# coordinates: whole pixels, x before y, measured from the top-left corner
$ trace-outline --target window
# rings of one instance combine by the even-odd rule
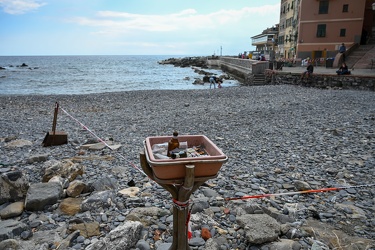
[[[327,0],[321,0],[319,6],[319,14],[328,14],[329,1]]]
[[[346,33],[346,29],[340,29],[340,37],[345,37]]]
[[[348,12],[349,6],[348,4],[344,4],[343,7],[342,13],[343,12]]]
[[[286,20],[286,27],[290,27],[292,24],[292,18],[290,18]]]
[[[326,35],[326,24],[319,24],[317,27],[317,37],[325,37]]]

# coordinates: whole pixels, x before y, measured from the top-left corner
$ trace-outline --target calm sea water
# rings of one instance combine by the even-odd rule
[[[172,89],[184,90],[191,89],[205,89],[209,88],[209,84],[201,85],[196,85],[192,84],[196,78],[202,79],[203,76],[196,73],[190,67],[186,68],[175,67],[172,65],[164,65],[158,64],[158,61],[170,58],[172,56],[0,56],[0,66],[6,69],[0,71],[0,95],[21,95],[40,94],[44,95],[53,94],[84,94],[110,92],[159,89],[163,90]],[[233,81],[225,81],[223,87],[237,86],[239,82]],[[220,75],[223,72],[216,70],[206,70]],[[24,63],[29,67],[18,67]]]

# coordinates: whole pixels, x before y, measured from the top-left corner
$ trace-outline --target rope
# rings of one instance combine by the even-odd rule
[[[176,208],[180,210],[184,210],[189,208],[189,200],[188,200],[184,202],[179,201],[175,199],[172,199],[173,203],[173,204]]]
[[[185,225],[186,226],[188,230],[187,229],[188,233],[188,237],[189,241],[191,239],[193,235],[192,233],[190,220],[191,216],[191,213],[194,203],[193,203],[190,208],[187,215],[187,219]]]
[[[343,187],[339,187],[327,188],[308,190],[292,192],[281,193],[267,194],[253,195],[249,196],[237,197],[229,198],[231,197],[225,198],[226,201],[233,200],[238,200],[253,199],[264,198],[274,196],[294,195],[297,194],[316,193],[324,192],[337,191],[345,189],[355,188],[359,188],[370,187],[375,186],[375,184],[367,184],[363,185],[351,186]]]
[[[77,119],[70,114],[63,108],[60,105],[60,109],[69,117],[78,123],[83,129],[87,131],[92,135],[100,142],[102,143],[112,151],[114,151],[114,150],[111,146],[98,136],[91,130]],[[126,159],[125,157],[117,152],[115,152],[116,155],[126,161],[134,168],[147,177],[148,177],[145,173],[134,164]]]

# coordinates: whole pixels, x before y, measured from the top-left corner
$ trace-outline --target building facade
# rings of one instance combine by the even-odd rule
[[[357,43],[365,43],[366,38],[372,30],[368,30],[371,25],[370,22],[372,12],[367,15],[365,22],[365,10],[367,5],[374,1],[368,0],[300,0],[298,12],[298,32],[297,45],[296,49],[298,58],[305,58],[309,57],[313,59],[321,58],[334,57],[337,53],[339,47],[343,42],[347,48]]]
[[[282,0],[281,3],[280,15],[278,41],[278,51],[280,52],[279,57],[289,59],[293,59],[296,54],[296,49],[298,33],[298,8],[299,0]]]
[[[260,34],[252,37],[252,45],[255,46],[257,51],[261,51],[265,54],[272,50],[277,59],[285,59],[290,60],[310,58],[311,59],[322,59],[335,57],[341,44],[344,43],[347,49],[356,44],[365,44],[371,39],[375,41],[375,0],[281,0],[279,24],[274,27],[266,29]]]
[[[278,34],[279,28],[277,23],[274,27],[268,28],[261,33],[261,34],[251,37],[252,41],[252,45],[256,47],[256,51],[260,53],[265,55],[267,59],[273,60],[276,55],[277,53],[278,55],[277,46]]]

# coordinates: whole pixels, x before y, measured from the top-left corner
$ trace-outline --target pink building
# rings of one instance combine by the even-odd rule
[[[337,53],[340,45],[344,43],[348,49],[355,44],[366,44],[369,38],[373,37],[372,31],[374,24],[374,10],[372,10],[372,4],[375,3],[375,0],[297,0],[299,6],[298,23],[297,58],[321,58],[334,57]]]

